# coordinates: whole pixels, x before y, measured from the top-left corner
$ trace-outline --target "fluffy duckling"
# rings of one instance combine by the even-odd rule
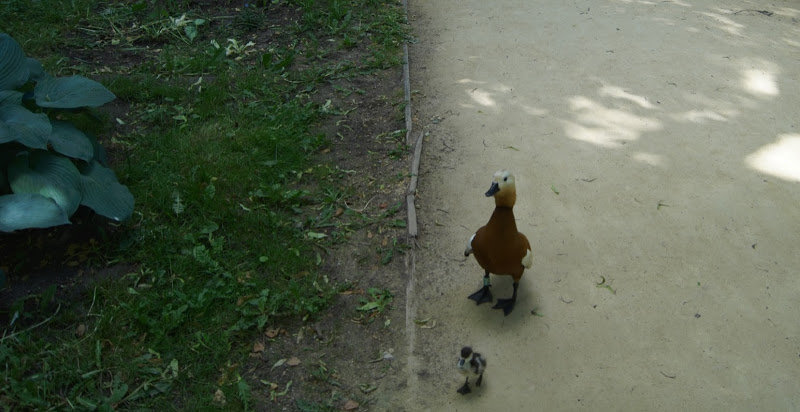
[[[471,392],[469,385],[469,377],[477,378],[475,385],[479,387],[482,382],[482,376],[486,366],[486,360],[479,353],[473,352],[472,347],[466,346],[460,350],[460,357],[457,366],[460,373],[466,376],[465,383],[456,391],[463,395]]]
[[[486,197],[494,196],[496,206],[487,224],[479,229],[471,238],[464,254],[468,256],[473,253],[479,264],[485,271],[483,287],[468,297],[478,304],[491,302],[493,298],[490,289],[490,273],[498,275],[510,275],[513,279],[513,293],[510,299],[498,299],[493,309],[503,309],[506,316],[513,310],[516,299],[519,282],[525,269],[532,267],[533,257],[530,244],[527,238],[517,230],[513,209],[516,199],[516,192],[514,175],[506,169],[495,172],[490,189],[485,193]]]

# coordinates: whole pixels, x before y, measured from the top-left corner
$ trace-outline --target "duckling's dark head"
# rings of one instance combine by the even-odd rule
[[[460,355],[462,359],[466,359],[470,357],[471,356],[473,352],[471,347],[467,346],[466,346],[461,349],[461,353]]]

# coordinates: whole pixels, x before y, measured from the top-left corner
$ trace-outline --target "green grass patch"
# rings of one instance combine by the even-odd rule
[[[248,341],[266,325],[291,317],[312,317],[326,307],[337,290],[317,269],[325,254],[320,244],[344,240],[348,229],[332,230],[332,217],[348,192],[335,166],[314,163],[314,154],[329,143],[315,128],[329,113],[317,95],[319,86],[399,64],[404,35],[402,10],[398,2],[379,0],[349,1],[255,1],[243,10],[192,9],[197,2],[120,2],[40,0],[0,2],[0,31],[8,32],[55,74],[79,73],[101,81],[116,94],[125,111],[106,120],[124,125],[124,133],[114,137],[110,152],[116,174],[132,190],[137,203],[133,218],[103,247],[106,262],[129,263],[133,269],[122,277],[97,283],[73,302],[53,302],[52,293],[35,294],[19,301],[7,315],[11,320],[0,339],[0,404],[9,409],[94,409],[139,408],[205,410],[220,389],[226,398],[225,410],[251,408],[250,390],[240,370],[249,352]],[[248,46],[248,39],[266,29],[272,30],[268,45]],[[391,301],[390,293],[373,296],[380,310]],[[265,20],[271,11],[289,18],[273,23]]]

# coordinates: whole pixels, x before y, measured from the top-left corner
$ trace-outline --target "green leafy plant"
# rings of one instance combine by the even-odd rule
[[[357,309],[358,311],[370,314],[383,314],[390,306],[394,296],[388,289],[369,288],[366,292],[370,295],[370,299],[362,298],[360,301],[360,305]]]
[[[117,221],[125,221],[133,212],[134,199],[128,188],[119,183],[113,171],[107,167],[104,151],[95,139],[78,128],[71,120],[86,107],[98,107],[113,100],[116,96],[100,84],[83,76],[53,77],[46,74],[38,61],[25,55],[18,43],[6,33],[0,33],[0,231],[7,232],[30,228],[44,228],[70,223],[69,219],[81,205],[89,207],[99,214]]]

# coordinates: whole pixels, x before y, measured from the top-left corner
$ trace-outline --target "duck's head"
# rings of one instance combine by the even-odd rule
[[[468,365],[471,360],[472,360],[473,354],[472,348],[468,346],[466,346],[461,349],[460,353],[460,357],[458,363],[458,367],[463,369],[467,363]]]
[[[516,192],[514,175],[509,170],[498,170],[493,176],[493,180],[490,188],[485,194],[487,197],[494,196],[496,205],[497,206],[513,207],[516,200]]]

